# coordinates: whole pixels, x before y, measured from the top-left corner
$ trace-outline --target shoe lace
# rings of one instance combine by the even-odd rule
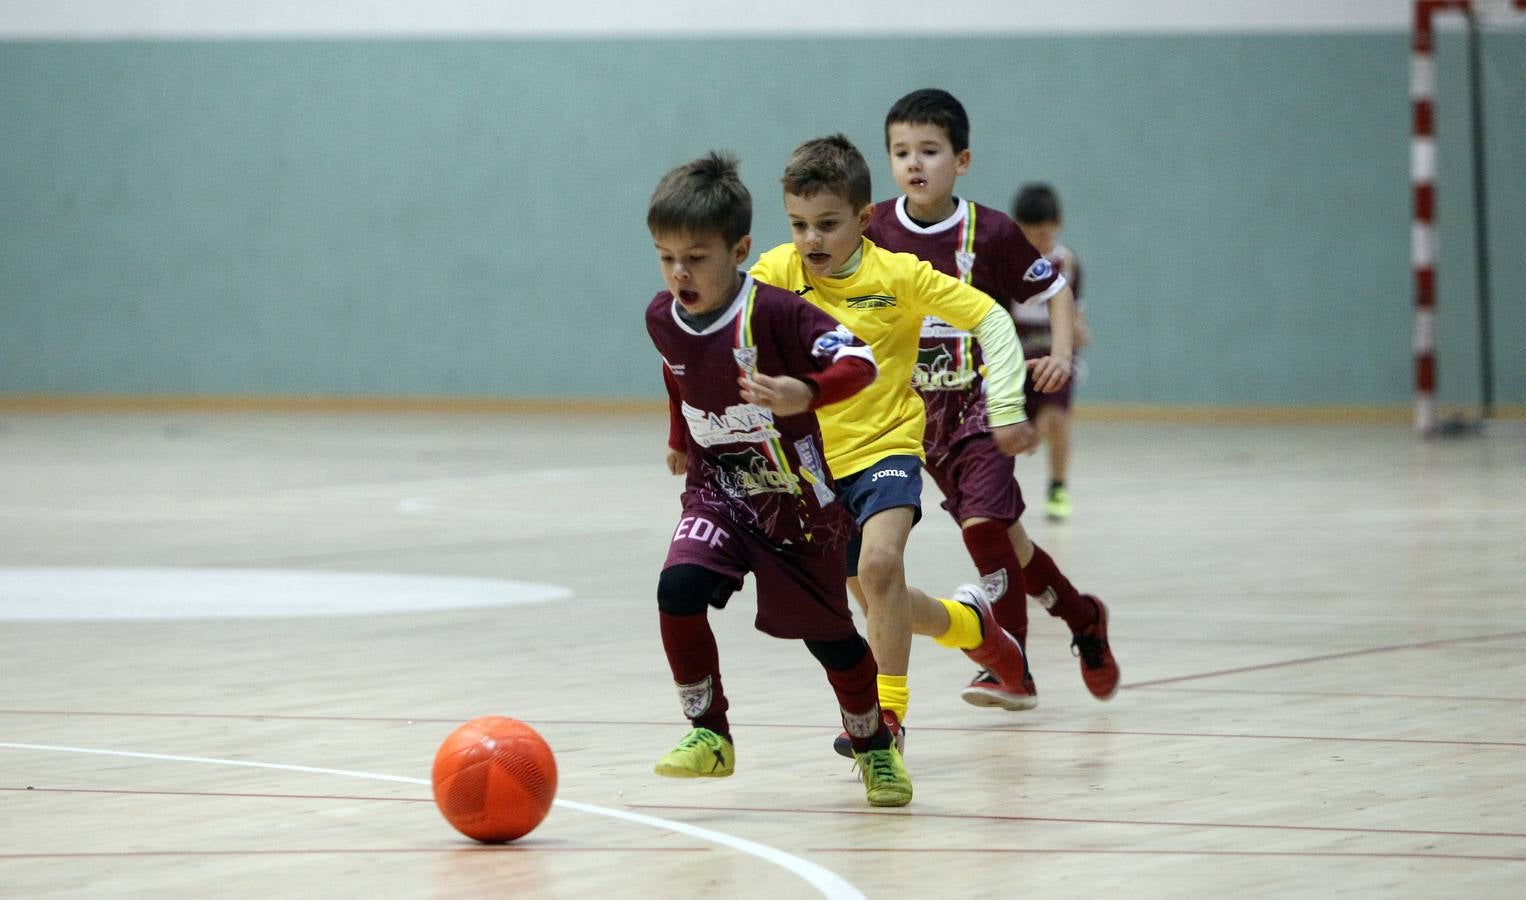
[[[854,767],[855,771],[862,770],[869,772],[871,782],[893,779],[895,775],[894,761],[890,749],[869,751],[859,755],[855,760]]]
[[[1095,669],[1102,667],[1105,663],[1105,653],[1108,645],[1103,639],[1093,636],[1075,634],[1071,643],[1072,655],[1080,657],[1087,668]]]
[[[687,750],[702,745],[708,748],[714,748],[718,742],[710,738],[710,733],[695,728],[681,739],[676,749],[681,750]]]

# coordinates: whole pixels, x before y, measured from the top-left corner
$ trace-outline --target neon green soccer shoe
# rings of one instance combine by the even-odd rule
[[[677,746],[658,761],[654,770],[657,775],[679,778],[726,777],[734,774],[735,752],[731,741],[708,729],[695,727],[681,740]]]
[[[1049,489],[1046,501],[1045,510],[1047,518],[1052,521],[1059,522],[1064,521],[1072,515],[1072,503],[1067,489],[1060,485],[1055,485]]]
[[[913,794],[912,783],[900,753],[893,745],[885,749],[868,751],[856,755],[856,764],[866,789],[866,795],[870,806],[897,807],[909,804]]]

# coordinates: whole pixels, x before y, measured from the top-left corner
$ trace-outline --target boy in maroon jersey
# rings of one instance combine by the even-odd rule
[[[933,318],[925,320],[919,362],[912,379],[928,406],[924,441],[928,468],[946,497],[943,506],[961,527],[965,543],[994,602],[998,622],[1027,646],[1026,592],[1069,625],[1087,688],[1098,699],[1109,700],[1117,689],[1119,670],[1107,640],[1107,607],[1095,596],[1079,593],[1046,552],[1032,542],[1018,519],[1025,508],[1010,459],[995,448],[987,426],[978,350],[963,332]],[[1070,377],[1075,302],[1066,281],[1003,213],[954,196],[954,182],[970,165],[968,117],[959,101],[945,91],[924,88],[899,99],[885,116],[886,142],[894,176],[905,195],[877,203],[865,234],[889,250],[912,253],[1009,305],[1041,298],[1049,303],[1052,340],[1047,356],[1029,360],[1034,388],[1045,393],[1061,389]],[[1028,702],[1013,703],[1009,692],[996,690],[996,679],[982,670],[961,694],[968,703],[1022,709],[1037,705],[1036,687],[1027,680]],[[1014,579],[1020,590],[1008,593]]]
[[[1020,187],[1013,201],[1013,217],[1028,240],[1068,280],[1075,298],[1074,346],[1076,353],[1089,342],[1089,332],[1084,321],[1080,263],[1074,251],[1059,242],[1062,220],[1058,196],[1050,184],[1030,183]],[[1049,482],[1044,510],[1050,520],[1063,521],[1070,516],[1072,509],[1066,484],[1071,443],[1070,430],[1070,411],[1074,384],[1073,380],[1051,393],[1032,392],[1027,397],[1027,408],[1048,448]],[[1047,300],[1036,299],[1013,306],[1012,310],[1024,351],[1031,356],[1045,356],[1051,344],[1052,337]]]
[[[757,579],[756,628],[775,637],[802,640],[824,668],[834,691],[871,806],[903,806],[911,801],[912,785],[877,702],[875,659],[853,623],[846,596],[843,547],[854,525],[836,500],[814,408],[845,399],[872,383],[878,371],[871,350],[829,316],[786,291],[756,282],[738,268],[750,253],[751,200],[731,157],[713,153],[667,173],[652,196],[648,218],[666,288],[646,308],[647,331],[661,356],[672,416],[667,463],[670,473],[686,475],[680,518],[657,587],[661,637],[691,732],[655,765],[656,774],[675,777],[722,777],[733,773],[735,756],[708,607],[723,608],[749,572]]]

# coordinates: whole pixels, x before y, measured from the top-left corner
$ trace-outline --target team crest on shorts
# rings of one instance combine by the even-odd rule
[[[711,677],[707,675],[702,680],[689,684],[678,684],[677,688],[685,717],[692,719],[700,716],[709,710],[712,700],[712,692]]]

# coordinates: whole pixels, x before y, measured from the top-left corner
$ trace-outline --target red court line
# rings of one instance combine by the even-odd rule
[[[368,796],[230,792],[111,789],[66,788],[29,786],[25,787],[0,787],[0,792],[94,794],[201,797],[268,799],[292,799],[358,801],[378,801],[420,803],[433,802],[429,797],[390,797]]]
[[[918,847],[830,847],[816,848],[815,853],[886,853],[918,855],[928,853],[955,854],[998,854],[1031,855],[1063,854],[1076,855],[1178,856],[1308,858],[1332,858],[1403,859],[1482,862],[1526,862],[1526,856],[1513,856],[1396,852],[1274,851],[1182,850],[1146,849],[1058,848]]]
[[[233,857],[323,855],[434,854],[467,852],[476,853],[610,853],[633,852],[657,853],[674,852],[711,852],[711,847],[614,847],[503,845],[463,845],[458,843],[430,848],[319,848],[240,850],[191,850],[13,853],[0,853],[0,860],[50,860],[103,858],[116,859],[164,857]]]
[[[1526,636],[1526,630],[1502,634],[1446,639],[1380,647],[1300,658],[1296,659],[1208,672],[1125,684],[1120,687],[1129,689],[1217,677],[1305,664],[1406,650],[1445,646],[1462,643],[1510,639]]]
[[[1265,830],[1307,832],[1520,839],[1526,837],[1526,833],[1504,832],[1489,832],[1295,825],[1174,821],[1097,819],[1019,816],[988,814],[933,813],[922,811],[895,812],[852,809],[788,808],[653,804],[628,804],[628,808],[674,810],[698,812],[722,812],[804,814],[844,816],[902,816],[920,819],[939,819],[1020,823],[1101,825],[1145,827],[1176,827],[1202,829]]]
[[[1526,703],[1526,697],[1500,697],[1457,695],[1438,695],[1395,693],[1320,691],[1232,689],[1198,688],[1190,687],[1178,688],[1143,685],[1145,689],[1183,693],[1229,694],[1375,699],[1397,699],[1448,702],[1481,702]]]
[[[1144,731],[1126,730],[1035,728],[1020,726],[994,726],[988,727],[916,725],[918,732],[988,735],[1046,734],[1051,735],[1102,735],[1120,737],[1152,737],[1366,743],[1518,748],[1526,747],[1526,742],[1453,739],[1426,739],[1391,737],[1363,737],[1280,734]],[[431,722],[458,723],[466,719],[400,719],[330,716],[299,716],[287,717],[247,714],[141,713],[30,710],[0,710],[0,715],[103,716],[176,718],[180,717],[252,720],[292,718],[310,721],[359,722]],[[533,720],[536,726],[571,725],[598,727],[639,727],[672,728],[672,721],[537,719]],[[734,727],[745,728],[798,729],[841,731],[841,724],[755,723],[733,721]]]

